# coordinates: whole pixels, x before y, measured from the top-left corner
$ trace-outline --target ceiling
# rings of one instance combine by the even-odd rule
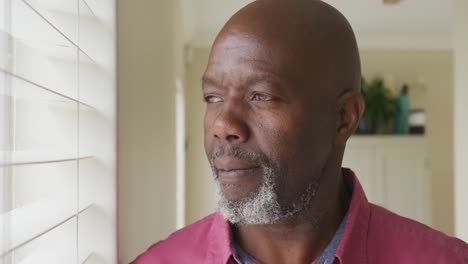
[[[452,0],[404,0],[398,5],[384,5],[382,1],[374,0],[324,0],[342,12],[348,19],[356,32],[358,39],[375,39],[384,36],[385,41],[389,40],[389,36],[400,36],[400,42],[412,42],[404,39],[409,37],[425,42],[444,41],[438,38],[450,38],[452,30]],[[229,17],[252,0],[181,0],[184,29],[187,41],[193,43],[210,42]]]

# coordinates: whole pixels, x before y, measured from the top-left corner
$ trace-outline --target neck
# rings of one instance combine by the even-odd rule
[[[317,258],[330,242],[344,217],[348,209],[349,199],[340,169],[322,175],[321,185],[309,208],[306,213],[301,216],[291,219],[285,219],[273,224],[259,225],[237,225],[234,229],[234,238],[241,247],[261,263],[310,263]]]

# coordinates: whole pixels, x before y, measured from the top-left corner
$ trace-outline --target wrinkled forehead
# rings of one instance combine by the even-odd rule
[[[274,63],[274,58],[268,55],[272,53],[269,49],[271,49],[271,45],[264,41],[256,35],[244,32],[234,29],[229,30],[221,33],[217,38],[212,47],[208,63],[208,67],[213,66],[217,68],[229,67],[240,63],[242,64],[256,61],[260,64],[265,64],[265,66],[272,66]]]
[[[307,65],[307,52],[295,41],[294,36],[288,36],[282,35],[267,28],[263,30],[243,25],[231,26],[222,30],[215,41],[212,47],[206,71],[207,74],[240,74],[253,71],[271,73],[286,81],[290,81],[297,80],[306,68],[311,70],[311,65]]]

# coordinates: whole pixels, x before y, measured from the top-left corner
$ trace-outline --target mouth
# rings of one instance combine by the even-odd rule
[[[220,157],[215,162],[215,167],[218,173],[218,177],[224,180],[231,181],[235,181],[241,178],[256,175],[260,169],[260,166],[249,161],[241,159],[228,157]]]
[[[250,173],[260,168],[261,167],[256,166],[256,167],[241,168],[237,168],[226,170],[222,169],[218,169],[218,173],[223,175],[226,176],[237,176],[237,175],[241,176],[241,175]]]

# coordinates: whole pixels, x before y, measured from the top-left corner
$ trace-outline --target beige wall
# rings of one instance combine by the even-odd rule
[[[468,190],[467,192],[468,182],[468,128],[467,116],[468,110],[468,47],[468,1],[464,0],[455,0],[455,7],[456,12],[455,19],[455,36],[454,40],[455,46],[455,138],[456,142],[455,149],[455,211],[456,235],[460,238],[468,242],[468,208],[467,204],[468,198]]]
[[[202,99],[201,81],[201,77],[205,69],[209,54],[209,49],[192,49],[190,59],[186,67],[186,116],[187,141],[186,172],[186,199],[186,223],[190,224],[214,211],[215,207],[214,197],[214,187],[210,168],[204,151],[203,138],[203,117],[205,109],[205,104]]]
[[[382,76],[389,81],[390,88],[399,88],[403,82],[408,82],[414,89],[410,91],[412,107],[421,107],[425,109],[427,114],[427,135],[429,140],[431,152],[432,184],[433,219],[432,224],[435,228],[452,235],[454,231],[453,166],[453,56],[452,51],[410,50],[368,50],[361,50],[363,75],[368,79],[374,76]]]
[[[391,86],[397,88],[404,82],[409,82],[414,88],[411,92],[413,107],[421,107],[426,109],[428,118],[428,136],[430,141],[433,181],[433,222],[433,227],[453,235],[453,134],[453,64],[451,51],[385,50],[371,50],[367,49],[361,51],[364,76],[368,78],[379,75],[386,78]],[[209,49],[205,48],[194,48],[192,54],[192,62],[186,67],[186,74],[187,90],[186,94],[187,106],[187,135],[188,139],[187,162],[187,223],[191,223],[213,211],[215,205],[213,197],[214,190],[209,167],[204,155],[203,142],[203,130],[202,121],[204,109],[200,84],[200,78],[208,59]]]
[[[175,177],[176,173],[175,150],[175,79],[182,74],[182,66],[180,53],[181,45],[175,40],[180,39],[176,32],[175,0],[149,1],[138,0],[134,1],[119,0],[117,8],[118,26],[118,156],[119,200],[119,252],[120,263],[127,263],[155,242],[165,237],[176,228]]]

